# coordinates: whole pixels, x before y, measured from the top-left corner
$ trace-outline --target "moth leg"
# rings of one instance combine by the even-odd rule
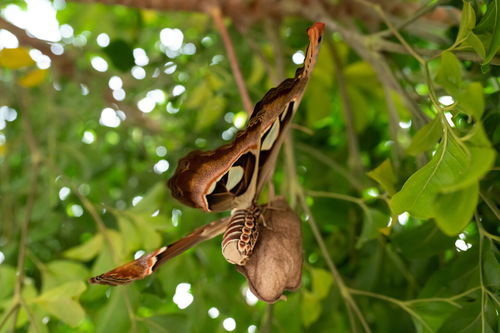
[[[260,214],[258,218],[258,223],[267,229],[272,231],[273,229],[270,225],[266,223],[266,220],[263,214]]]

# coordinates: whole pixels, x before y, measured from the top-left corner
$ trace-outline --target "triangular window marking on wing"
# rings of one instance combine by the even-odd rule
[[[288,105],[287,105],[284,110],[281,114],[280,117],[280,121],[283,122],[287,114],[289,107]],[[293,102],[290,102],[290,104],[293,105]]]
[[[294,107],[295,101],[293,100],[289,102],[289,103],[285,108],[285,109],[280,116],[280,121],[283,123],[287,123],[293,114],[294,110],[293,111]]]
[[[230,191],[240,182],[243,177],[244,173],[244,171],[243,167],[239,166],[234,166],[236,167],[231,167],[228,172],[228,176],[226,186],[227,191]]]
[[[209,195],[212,194],[216,187],[217,183],[217,181],[213,181],[208,190],[207,189],[207,194],[205,195]]]
[[[270,150],[273,146],[274,142],[275,142],[279,135],[280,129],[280,122],[277,118],[271,127],[266,133],[262,142],[261,146],[261,150]]]

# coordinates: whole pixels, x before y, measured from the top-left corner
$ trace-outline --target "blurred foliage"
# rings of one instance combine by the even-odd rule
[[[195,228],[223,216],[189,209],[172,199],[165,185],[178,159],[194,148],[213,149],[231,139],[246,118],[221,40],[209,17],[201,13],[163,12],[97,4],[65,4],[57,0],[59,25],[69,24],[74,32],[56,44],[64,48],[62,56],[53,56],[49,69],[37,68],[28,44],[0,52],[0,332],[224,332],[223,321],[230,317],[236,321],[236,331],[300,332],[361,332],[363,319],[373,332],[498,332],[500,307],[499,222],[499,169],[496,151],[500,146],[500,83],[497,66],[490,63],[500,47],[499,0],[450,2],[462,12],[460,24],[427,32],[437,38],[427,39],[408,28],[401,32],[411,48],[441,50],[435,56],[423,61],[410,55],[386,54],[395,76],[428,122],[420,127],[400,95],[380,82],[375,70],[336,33],[327,32],[313,77],[294,121],[299,125],[292,131],[296,173],[291,175],[282,158],[275,173],[276,191],[288,197],[303,220],[304,267],[302,288],[273,306],[248,301],[246,280],[221,256],[218,240],[209,241],[170,261],[151,277],[125,287],[112,288],[87,284],[86,279],[178,239]],[[306,46],[309,20],[287,17],[270,29],[257,25],[242,34],[228,25],[252,101],[257,101],[280,80],[281,69],[290,77],[298,66],[291,63],[292,55]],[[356,174],[349,153],[345,114],[337,73],[341,70],[359,149],[361,174]],[[313,218],[345,285],[335,279],[308,224]],[[163,28],[180,29],[184,39],[178,51],[159,43]],[[126,96],[119,102],[108,85],[111,76],[120,76]],[[185,309],[173,296],[188,288],[193,300]],[[101,56],[110,67],[103,73],[92,69],[91,60]],[[298,206],[297,193],[304,193],[311,215]],[[111,39],[108,45],[100,48],[95,39],[104,32]],[[15,5],[25,8],[23,0],[1,2],[0,9]],[[478,55],[478,61],[462,60],[460,52]],[[23,275],[15,274],[19,258],[24,258]],[[112,126],[104,126],[103,116],[111,111]],[[25,219],[29,222],[24,245],[21,236]],[[145,77],[137,80],[134,71],[144,71]],[[273,28],[281,45],[271,38]],[[374,50],[378,39],[370,39]],[[342,67],[336,66],[333,51]],[[363,22],[352,18],[363,29]]]

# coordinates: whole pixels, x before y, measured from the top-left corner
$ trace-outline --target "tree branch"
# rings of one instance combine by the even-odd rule
[[[349,158],[349,162],[348,164],[352,169],[356,177],[362,177],[363,173],[363,168],[360,154],[358,141],[354,126],[354,115],[343,71],[343,65],[334,44],[329,39],[326,44],[330,47],[335,68],[335,74],[339,89],[340,96],[342,100],[342,109],[345,121],[348,142]]]
[[[252,115],[253,109],[253,105],[249,97],[246,87],[236,56],[231,39],[227,30],[224,24],[222,15],[219,7],[213,7],[208,9],[209,13],[213,19],[216,27],[223,40],[223,41],[235,80],[239,90],[243,105],[249,117]]]

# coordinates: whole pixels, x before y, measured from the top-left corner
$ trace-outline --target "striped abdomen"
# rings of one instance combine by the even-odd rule
[[[255,205],[245,209],[236,210],[232,215],[230,223],[223,236],[222,245],[222,251],[223,255],[228,262],[241,266],[246,264],[252,252],[258,238],[258,220],[260,216],[260,211],[259,206]]]

